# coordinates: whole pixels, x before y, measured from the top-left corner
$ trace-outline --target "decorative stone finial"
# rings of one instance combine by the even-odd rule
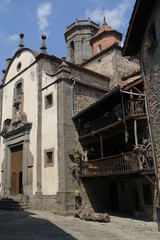
[[[6,71],[6,69],[3,69],[2,72],[3,73],[2,80],[4,78]]]
[[[63,55],[61,59],[62,61],[62,62],[60,66],[59,65],[59,70],[57,71],[61,72],[62,71],[70,74],[71,73],[67,63],[66,61],[66,57],[64,56]]]
[[[22,49],[24,47],[23,36],[24,38],[24,33],[20,33],[19,35],[20,37],[19,49]]]
[[[11,60],[11,58],[7,58],[6,61],[6,68],[8,68],[8,66]]]
[[[106,17],[104,16],[103,21],[104,25],[106,22]]]
[[[40,49],[41,49],[41,53],[47,53],[47,50],[46,52],[47,46],[45,40],[47,38],[45,34],[43,34],[41,35],[42,43]]]
[[[62,58],[62,61],[66,61],[66,56],[62,56],[61,60]]]

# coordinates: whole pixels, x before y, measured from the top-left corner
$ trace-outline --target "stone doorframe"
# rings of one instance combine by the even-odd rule
[[[6,134],[6,136],[4,136],[5,146],[4,166],[3,177],[3,187],[4,185],[8,193],[5,195],[9,196],[10,195],[11,187],[11,164],[12,156],[11,149],[15,147],[21,145],[23,146],[23,165],[22,169],[23,173],[23,177],[22,181],[23,185],[23,189],[24,193],[26,193],[28,185],[28,172],[29,156],[29,152],[30,136],[30,132],[32,125],[33,124],[29,123],[24,126],[16,130],[17,131],[12,131]]]

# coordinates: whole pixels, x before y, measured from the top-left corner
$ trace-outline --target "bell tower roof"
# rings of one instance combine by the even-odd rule
[[[93,52],[95,56],[97,54],[100,52],[98,51],[102,51],[108,48],[112,45],[116,43],[120,46],[121,44],[122,34],[108,25],[106,22],[106,18],[104,17],[103,25],[102,26],[91,40],[90,43],[93,48]]]

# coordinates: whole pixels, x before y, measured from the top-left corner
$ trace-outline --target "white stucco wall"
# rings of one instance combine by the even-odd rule
[[[57,153],[58,155],[57,146],[57,85],[55,82],[54,84],[44,89],[42,93],[42,154],[42,191],[43,195],[54,195],[57,193],[58,189],[58,158]],[[49,150],[47,149],[54,149],[53,164],[54,165],[45,167],[45,150]],[[45,110],[45,96],[52,93],[53,95],[53,105]],[[51,77],[47,76],[43,71],[43,84],[42,82],[43,88],[47,85],[53,83],[55,79]]]
[[[7,74],[7,77],[5,83],[7,83],[9,81],[19,73],[22,71],[35,61],[35,57],[34,56],[31,52],[32,51],[26,50],[24,51],[26,52],[22,52],[18,54],[17,54],[13,61]],[[21,67],[19,71],[17,71],[17,67],[18,63],[21,63]]]
[[[5,82],[6,86],[4,86],[3,90],[2,113],[2,129],[3,127],[3,123],[7,118],[12,119],[13,103],[14,85],[15,87],[16,82],[22,78],[23,80],[23,92],[24,96],[23,111],[27,114],[27,118],[28,122],[32,123],[32,127],[30,135],[30,143],[29,147],[30,153],[29,157],[32,156],[34,161],[33,164],[33,193],[35,193],[36,189],[36,163],[35,165],[37,143],[36,138],[37,140],[37,108],[38,104],[37,99],[37,80],[36,71],[37,63],[33,64],[30,68],[29,65],[35,61],[35,59],[32,53],[28,50],[24,50],[18,57],[16,57],[10,66],[7,75]],[[4,140],[1,136],[0,142],[1,140],[0,151],[0,166],[2,166],[2,162],[4,161],[4,153],[5,145]],[[19,62],[21,62],[21,67],[20,71],[17,72],[16,67]],[[28,67],[27,71],[21,71]],[[0,176],[0,179],[2,179],[2,176]],[[1,170],[0,173],[1,175]]]

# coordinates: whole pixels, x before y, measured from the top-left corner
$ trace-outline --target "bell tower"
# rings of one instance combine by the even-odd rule
[[[121,44],[122,34],[116,30],[111,28],[106,22],[106,20],[104,16],[104,21],[102,26],[97,32],[93,38],[91,39],[90,43],[93,49],[93,55],[96,55],[103,51],[111,46],[111,45],[116,44],[119,46],[121,46]]]
[[[93,56],[93,51],[91,46],[90,43],[91,38],[95,35],[98,30],[99,30],[100,26],[94,22],[90,20],[90,18],[87,20],[78,20],[76,19],[71,25],[66,27],[65,38],[66,44],[67,42],[67,49],[68,61],[72,62],[70,63],[80,64],[87,60],[88,59]]]

